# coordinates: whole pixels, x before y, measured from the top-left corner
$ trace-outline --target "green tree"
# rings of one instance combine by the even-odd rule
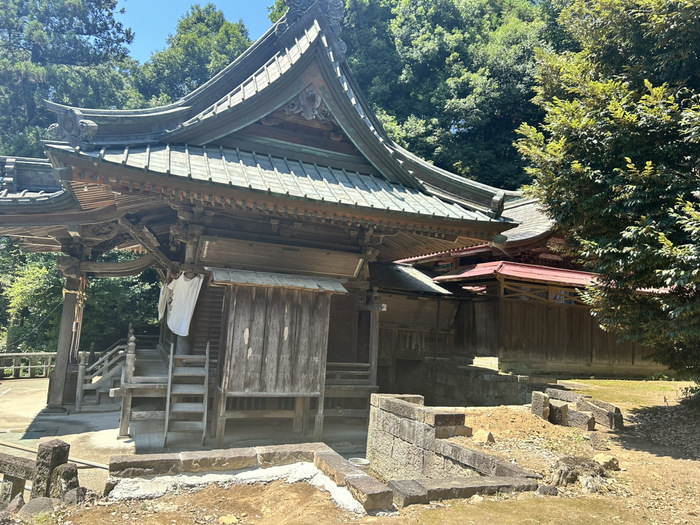
[[[25,252],[7,238],[2,238],[0,244],[0,348],[17,352],[36,351],[55,351],[60,327],[63,300],[62,293],[64,280],[57,268],[54,254],[38,254]],[[93,341],[98,350],[104,349],[116,340],[125,336],[131,322],[139,332],[158,332],[157,306],[159,291],[159,279],[154,269],[150,269],[137,276],[122,278],[105,278],[88,280],[87,297],[81,333],[81,348],[86,350]],[[127,253],[113,251],[98,259],[105,262],[116,262],[128,260],[132,255]]]
[[[601,275],[600,285],[587,293],[602,326],[617,332],[624,338],[653,346],[656,360],[674,369],[700,373],[700,66],[700,5],[698,0],[577,0],[560,15],[560,21],[577,43],[581,51],[541,54],[536,101],[547,114],[541,129],[524,124],[519,147],[529,161],[534,182],[531,188],[586,264]]]
[[[62,100],[70,99],[73,104],[99,106],[125,104],[120,93],[127,87],[126,79],[113,66],[112,61],[123,62],[127,57],[126,45],[134,39],[131,31],[114,20],[117,0],[4,0],[0,15],[0,154],[42,156],[40,141],[53,118],[43,107],[42,99],[52,99],[59,93]]]
[[[287,4],[285,0],[275,0],[275,3],[271,6],[267,7],[268,15],[269,20],[274,24],[286,13],[287,8]]]
[[[242,21],[233,23],[226,20],[223,13],[210,3],[202,7],[196,4],[179,20],[175,34],[168,38],[168,46],[165,50],[155,53],[140,69],[135,76],[135,84],[146,100],[173,101],[184,96],[207,81],[224,68],[251,45],[248,32]]]
[[[344,38],[348,44],[348,62],[387,130],[397,142],[439,166],[471,178],[501,187],[516,188],[527,180],[521,159],[513,145],[518,125],[525,120],[538,121],[542,112],[532,103],[535,68],[534,49],[545,44],[543,36],[546,25],[537,6],[527,0],[472,0],[468,2],[453,0],[349,0]]]

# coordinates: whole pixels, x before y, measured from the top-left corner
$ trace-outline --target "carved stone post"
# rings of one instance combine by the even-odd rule
[[[81,412],[83,395],[84,384],[86,372],[88,355],[84,350],[80,355],[80,359],[77,382],[76,395],[75,408],[76,412]]]
[[[76,258],[60,257],[58,263],[65,277],[64,300],[56,356],[54,372],[49,384],[48,403],[47,409],[63,411],[64,390],[72,342],[76,307],[78,303],[78,295],[80,288],[79,262]]]
[[[50,484],[52,475],[55,468],[66,463],[69,457],[70,445],[58,439],[55,439],[39,445],[36,458],[36,467],[35,476],[32,483],[31,499],[38,497],[47,497],[50,493]]]
[[[124,391],[122,398],[122,402],[119,433],[118,438],[124,438],[129,437],[129,431],[131,411],[133,393],[132,389],[128,387],[133,380],[135,365],[136,339],[132,331],[129,338],[122,378],[122,387]]]

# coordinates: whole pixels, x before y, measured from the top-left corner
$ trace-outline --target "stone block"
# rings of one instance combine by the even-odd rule
[[[536,479],[542,479],[541,475],[535,472],[527,470],[507,461],[497,459],[492,470],[494,476],[498,477]]]
[[[429,478],[444,477],[445,467],[445,458],[444,456],[431,451],[424,451],[422,477]]]
[[[417,480],[418,483],[425,488],[429,501],[446,499],[461,498],[468,498],[476,494],[494,494],[500,492],[509,492],[532,491],[537,490],[537,482],[529,479],[519,478],[495,477],[473,477],[469,478],[464,478],[436,480]]]
[[[414,480],[399,480],[395,481],[390,481],[387,487],[393,491],[393,502],[396,507],[401,508],[413,504],[422,504],[429,503],[429,500],[427,496],[427,490],[419,483]]]
[[[349,476],[359,476],[365,474],[362,470],[352,464],[335,451],[320,451],[315,454],[314,461],[314,465],[339,486],[345,486],[345,479]]]
[[[576,409],[580,411],[591,412],[595,419],[596,423],[612,430],[620,430],[624,427],[623,417],[619,409],[611,404],[592,399],[582,399],[576,403]]]
[[[533,391],[532,393],[531,406],[531,413],[543,419],[548,420],[549,414],[549,396],[546,394],[541,392]]]
[[[427,450],[433,450],[436,442],[435,432],[435,428],[420,422],[416,422],[414,425],[414,444],[418,447]]]
[[[595,418],[591,412],[586,412],[575,410],[569,408],[568,413],[568,426],[577,428],[588,431],[594,431],[596,422]]]
[[[456,477],[460,478],[467,477],[477,477],[481,475],[478,472],[463,463],[449,458],[445,458],[444,463],[444,475],[441,477]]]
[[[125,478],[131,478],[136,477],[147,478],[162,475],[180,474],[182,471],[182,462],[179,454],[174,453],[170,454],[156,454],[134,455],[114,456],[110,458],[109,467],[109,475]]]
[[[17,495],[21,495],[25,491],[26,479],[11,476],[4,472],[2,481],[0,483],[0,510],[4,509],[9,506],[11,502]]]
[[[366,453],[367,458],[375,468],[388,458],[392,457],[394,439],[392,435],[379,431],[372,434],[368,439]]]
[[[423,470],[424,450],[409,444],[409,447],[406,454],[406,459],[404,465],[407,478],[411,477],[421,477]]]
[[[603,434],[597,432],[593,432],[589,435],[589,439],[592,449],[599,451],[606,451],[610,450],[608,439],[608,437]]]
[[[465,420],[465,416],[463,413],[459,413],[427,409],[423,415],[424,417],[423,422],[433,427],[448,426],[464,426]]]
[[[382,411],[379,416],[380,426],[381,430],[390,434],[396,437],[400,437],[400,431],[402,420],[411,421],[411,419],[405,419],[395,415],[389,412]]]
[[[553,424],[558,425],[567,426],[568,422],[568,410],[569,408],[567,402],[559,400],[550,399],[550,403],[549,416],[548,420]]]
[[[388,487],[371,476],[364,474],[357,476],[350,476],[346,477],[346,486],[356,500],[360,502],[367,511],[388,511],[393,509],[393,503],[394,493]]]
[[[0,453],[0,461],[3,465],[3,475],[20,479],[31,480],[34,475],[35,461],[27,458],[23,458],[4,453]]]
[[[78,471],[77,466],[73,463],[66,463],[56,467],[52,473],[50,484],[49,494],[51,498],[65,499],[66,493],[79,487]]]
[[[333,450],[325,444],[318,442],[308,443],[286,445],[262,446],[256,448],[258,459],[258,465],[262,468],[284,465],[300,462],[308,462],[313,463],[316,452]]]
[[[419,423],[413,420],[403,418],[400,421],[399,433],[397,437],[401,439],[410,443],[415,443],[416,427]]]
[[[379,407],[381,410],[402,418],[406,418],[416,420],[422,420],[421,414],[425,409],[420,405],[401,400],[401,399],[390,397],[381,397],[379,400]]]
[[[575,403],[584,398],[589,397],[576,393],[566,390],[558,388],[545,388],[545,394],[549,396],[551,400],[554,399],[571,403]]]
[[[499,476],[532,478],[540,478],[538,474],[519,467],[485,452],[472,449],[444,440],[438,440],[436,443],[436,452],[448,458],[456,461],[471,469],[473,469],[486,476]]]
[[[385,394],[373,393],[370,397],[370,405],[380,407],[380,400],[384,398],[389,398],[397,400],[401,400],[412,404],[419,405],[424,405],[424,397],[420,395],[406,394]]]
[[[68,491],[64,496],[63,500],[65,504],[70,505],[77,505],[84,502],[87,494],[87,489],[84,487],[78,487]]]
[[[229,471],[240,470],[258,466],[258,457],[255,448],[250,447],[248,448],[240,448],[206,451],[187,451],[180,454],[182,465],[182,472],[191,472],[195,473],[202,472]]]
[[[48,518],[52,512],[54,508],[52,500],[50,497],[38,497],[36,498],[32,498],[19,510],[18,515],[23,518],[35,518],[41,514],[46,514]]]

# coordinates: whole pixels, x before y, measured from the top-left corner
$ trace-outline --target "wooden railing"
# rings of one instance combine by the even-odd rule
[[[98,396],[97,389],[104,389],[108,394],[112,378],[120,376],[124,367],[128,345],[127,339],[123,338],[113,344],[103,352],[95,363],[88,365],[89,353],[85,351],[81,352],[77,383],[76,400],[76,412],[81,412],[85,393],[91,391],[95,391],[95,395]],[[140,336],[139,341],[155,347],[158,341],[158,336]],[[130,332],[130,338],[134,334]]]
[[[366,386],[370,386],[371,365],[368,363],[344,363],[328,362],[326,366],[326,385],[345,385]]]
[[[26,371],[25,377],[47,377],[55,362],[55,353],[47,352],[32,352],[30,353],[6,353],[0,354],[0,379],[8,377],[12,377],[16,379],[23,377],[21,372]],[[9,376],[6,375],[9,370]],[[39,376],[36,372],[40,372]]]
[[[326,366],[325,399],[325,417],[356,417],[367,418],[369,414],[369,403],[371,394],[378,390],[373,374],[372,366],[368,363],[346,363],[328,362]]]

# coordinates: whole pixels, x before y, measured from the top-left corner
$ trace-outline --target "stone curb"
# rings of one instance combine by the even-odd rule
[[[388,487],[394,491],[394,504],[398,507],[404,507],[411,504],[423,504],[438,500],[462,498],[468,498],[477,494],[494,494],[498,492],[510,492],[533,491],[539,486],[535,480],[519,478],[499,477],[456,478],[439,480],[425,479],[390,481]]]
[[[540,479],[541,475],[514,465],[497,457],[481,451],[464,447],[450,441],[438,439],[435,446],[435,452],[469,467],[486,476],[492,476],[509,478],[528,479]]]
[[[312,463],[339,486],[345,486],[367,511],[388,511],[393,509],[394,494],[388,487],[352,464],[323,443],[306,443],[302,444],[267,446],[251,448],[228,449],[164,454],[153,454],[118,456],[110,457],[109,468],[110,477],[106,494],[114,487],[118,478],[148,478],[157,476],[190,473],[231,471],[252,468],[264,468],[302,462]]]

